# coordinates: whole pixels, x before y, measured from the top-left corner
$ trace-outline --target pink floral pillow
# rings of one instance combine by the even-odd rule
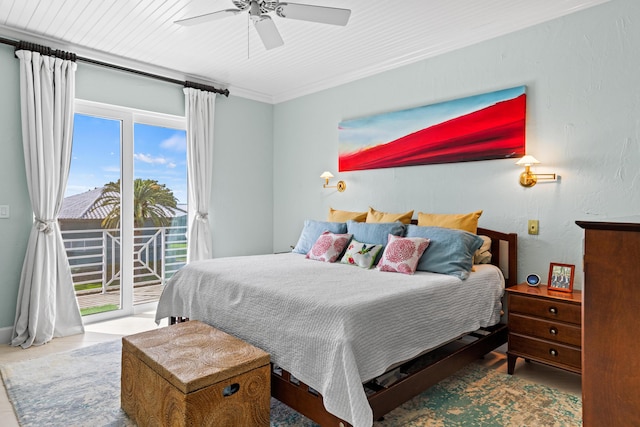
[[[418,262],[430,243],[430,239],[416,237],[406,238],[388,234],[388,242],[381,259],[378,264],[377,269],[381,271],[392,272],[397,272],[407,274],[414,274],[416,270]]]
[[[341,254],[353,235],[349,234],[335,234],[325,230],[319,237],[311,249],[306,255],[306,258],[326,262],[335,262]]]

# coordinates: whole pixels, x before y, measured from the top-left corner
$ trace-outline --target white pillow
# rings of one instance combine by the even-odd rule
[[[320,261],[333,263],[337,260],[350,240],[352,236],[351,234],[335,234],[325,230],[318,238],[313,246],[307,254],[306,258]]]
[[[395,272],[406,274],[414,274],[416,270],[420,258],[427,248],[430,242],[428,238],[414,237],[400,237],[390,234],[388,234],[388,241],[381,259],[377,266],[378,271]]]
[[[359,242],[353,238],[349,244],[345,253],[340,262],[345,264],[349,264],[368,269],[372,268],[379,252],[383,249],[383,245],[368,244]]]

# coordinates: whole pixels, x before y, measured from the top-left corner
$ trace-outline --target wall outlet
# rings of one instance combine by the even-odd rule
[[[8,205],[0,205],[0,219],[10,218],[10,209]]]
[[[537,220],[529,220],[528,223],[528,234],[533,235],[538,235],[539,233],[539,221]]]

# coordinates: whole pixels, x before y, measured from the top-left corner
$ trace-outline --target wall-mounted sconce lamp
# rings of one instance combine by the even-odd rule
[[[329,186],[329,179],[334,178],[333,174],[328,171],[326,171],[322,173],[321,178],[325,179],[325,183],[322,188],[335,188],[340,192],[344,192],[346,188],[346,183],[343,181],[338,181],[336,186]]]
[[[524,165],[525,170],[520,176],[520,185],[524,187],[531,187],[535,185],[538,181],[543,180],[547,180],[552,181],[556,180],[556,174],[536,174],[532,173],[530,169],[531,165],[537,164],[541,163],[531,155],[526,155],[518,161],[515,165]]]

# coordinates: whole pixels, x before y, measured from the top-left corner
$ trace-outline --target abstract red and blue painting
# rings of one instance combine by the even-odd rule
[[[346,120],[339,123],[339,172],[383,168],[523,157],[525,153],[526,86],[512,88],[430,105],[356,119]]]

